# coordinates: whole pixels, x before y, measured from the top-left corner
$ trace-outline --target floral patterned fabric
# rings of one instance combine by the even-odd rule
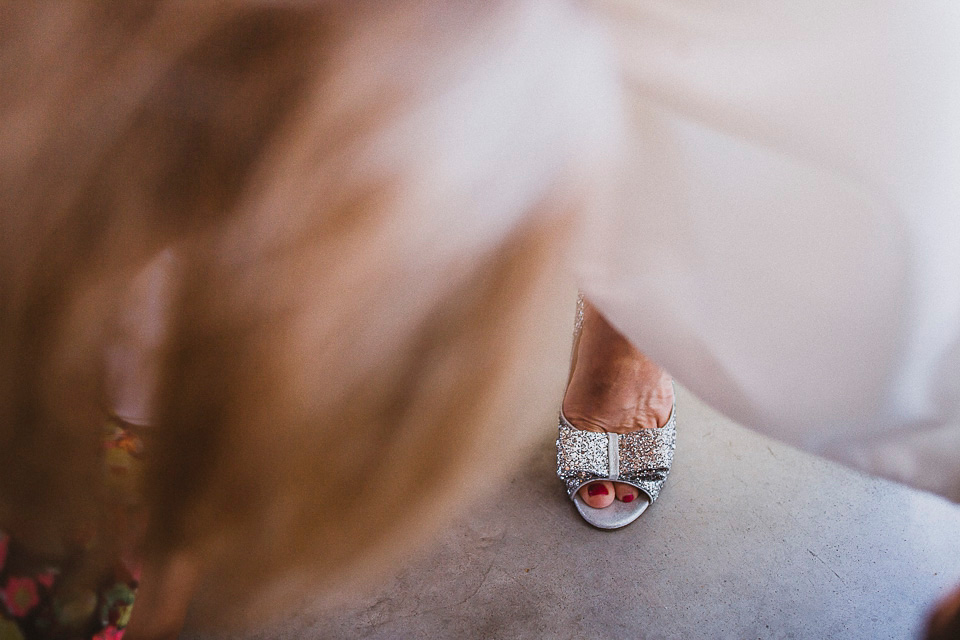
[[[111,571],[95,580],[77,579],[83,574],[84,564],[96,548],[96,535],[79,536],[68,557],[54,563],[36,557],[9,535],[0,530],[0,640],[120,640],[129,621],[139,580],[139,568],[129,559],[119,559]],[[103,437],[105,482],[114,500],[118,523],[129,523],[136,517],[140,508],[140,484],[143,461],[143,441],[130,427],[113,418],[106,423]]]

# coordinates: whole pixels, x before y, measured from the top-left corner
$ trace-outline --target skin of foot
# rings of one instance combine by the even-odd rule
[[[585,300],[582,330],[574,351],[571,376],[563,399],[563,413],[572,426],[587,431],[624,434],[640,429],[662,427],[668,421],[674,400],[672,377],[638,350],[612,326],[589,302]],[[641,498],[637,489],[626,484],[607,481],[595,481],[579,489],[580,498],[588,505],[595,508],[609,507],[616,500],[630,502]]]

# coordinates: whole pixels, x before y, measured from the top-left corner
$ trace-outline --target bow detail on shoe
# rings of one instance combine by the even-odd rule
[[[579,430],[572,426],[561,413],[559,417],[559,433],[557,441],[557,474],[565,484],[568,495],[572,498],[583,485],[598,480],[607,480],[625,483],[637,488],[649,497],[651,503],[657,498],[671,467],[676,443],[675,405],[666,425],[659,428],[643,429],[627,434],[601,433]]]

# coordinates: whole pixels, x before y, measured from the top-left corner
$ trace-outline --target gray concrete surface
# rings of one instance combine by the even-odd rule
[[[960,583],[960,508],[935,497],[860,475],[756,435],[726,420],[681,389],[678,396],[678,446],[674,468],[659,501],[634,524],[618,532],[595,531],[579,519],[553,475],[552,425],[544,424],[544,437],[528,464],[501,491],[459,522],[439,533],[430,549],[379,588],[330,614],[306,607],[280,625],[247,634],[248,640],[312,638],[436,638],[855,639],[917,638],[929,606],[951,586]],[[199,640],[202,636],[186,632],[182,639]]]

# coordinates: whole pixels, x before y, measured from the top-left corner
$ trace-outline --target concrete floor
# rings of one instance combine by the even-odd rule
[[[888,482],[871,479],[758,436],[724,419],[682,389],[678,393],[678,446],[674,468],[658,502],[634,524],[616,533],[594,530],[579,519],[554,477],[553,427],[544,426],[544,437],[529,463],[502,491],[460,522],[440,533],[430,550],[376,590],[333,614],[307,608],[281,625],[248,634],[248,640],[311,638],[450,638],[853,639],[917,638],[928,608],[946,590],[960,582],[960,507]],[[203,636],[187,632],[182,639],[199,640]]]

